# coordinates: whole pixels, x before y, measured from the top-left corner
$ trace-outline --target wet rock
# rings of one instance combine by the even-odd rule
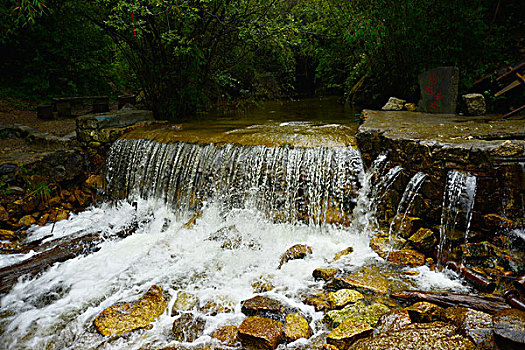
[[[408,238],[408,241],[417,249],[425,252],[429,252],[433,250],[437,242],[437,239],[432,230],[425,228],[421,228]]]
[[[479,93],[473,93],[467,94],[462,96],[464,102],[467,108],[468,115],[474,116],[478,116],[485,115],[486,111],[486,104],[485,99],[483,95]]]
[[[461,250],[463,254],[463,257],[468,258],[484,258],[495,257],[497,252],[498,252],[499,248],[492,244],[486,241],[485,242],[461,244]]]
[[[36,219],[33,216],[29,215],[24,215],[18,222],[18,224],[24,226],[30,226],[36,223]]]
[[[49,214],[45,213],[47,214],[43,214],[38,220],[37,223],[39,226],[43,226],[47,224],[49,218]]]
[[[319,345],[317,348],[317,350],[339,350],[336,346],[329,344],[324,343],[324,344]]]
[[[516,346],[525,347],[525,312],[515,309],[507,309],[501,311],[497,313],[493,316],[493,325],[495,334],[503,338],[516,344]]]
[[[136,303],[118,303],[102,311],[95,319],[93,323],[97,331],[104,336],[124,334],[137,329],[146,327],[161,315],[167,307],[167,302],[163,296],[161,287],[153,285]]]
[[[279,270],[282,266],[282,265],[290,260],[298,259],[302,259],[306,257],[308,255],[312,254],[312,250],[309,246],[302,244],[296,244],[288,249],[281,257],[279,265]]]
[[[342,257],[347,255],[353,252],[353,247],[349,247],[343,250],[338,252],[334,257],[333,261],[336,261],[342,258]]]
[[[403,110],[405,102],[407,101],[393,97],[390,97],[386,104],[382,107],[382,110],[387,111],[399,111]]]
[[[387,314],[382,315],[379,320],[378,324],[375,329],[380,333],[390,332],[399,330],[408,325],[412,323],[408,311],[404,310],[395,310]]]
[[[241,306],[242,304],[241,310],[245,315],[250,316],[263,316],[270,317],[276,319],[281,319],[286,310],[286,305],[277,300],[264,296],[259,295],[247,300],[242,301]]]
[[[439,321],[443,320],[445,313],[443,308],[434,304],[426,302],[418,302],[405,309],[408,313],[412,322],[421,323]]]
[[[84,184],[87,189],[94,190],[100,190],[104,188],[105,186],[105,181],[103,176],[101,175],[91,175],[84,183]]]
[[[57,222],[57,221],[66,220],[69,218],[69,213],[67,210],[61,209],[54,209],[50,211],[49,217],[50,221]]]
[[[400,236],[404,238],[408,238],[420,229],[424,224],[423,220],[417,217],[405,216],[401,222],[394,225],[394,232],[397,232]]]
[[[221,313],[228,313],[233,312],[234,306],[232,301],[224,297],[216,297],[214,300],[206,302],[203,306],[199,308],[201,312],[205,313],[205,314],[214,316]]]
[[[402,238],[392,237],[375,237],[370,240],[369,244],[370,248],[376,252],[381,258],[385,259],[391,250],[392,247],[400,247],[405,246],[406,240]]]
[[[332,268],[318,268],[313,271],[312,275],[316,281],[321,279],[325,281],[329,280],[336,275],[339,271],[338,269]]]
[[[255,316],[251,316],[246,318],[239,327],[238,332],[238,337],[245,349],[275,349],[283,338],[284,331],[282,323],[268,318]]]
[[[388,262],[397,265],[401,265],[413,267],[421,266],[425,264],[425,255],[416,251],[407,249],[402,249],[404,250],[394,251],[390,252],[387,259]]]
[[[49,207],[53,207],[51,208],[57,207],[61,205],[62,201],[61,197],[57,196],[49,199],[48,203]]]
[[[333,292],[328,293],[328,299],[329,305],[331,309],[336,309],[341,308],[351,303],[355,303],[359,300],[364,298],[362,294],[355,290],[347,289],[340,289],[339,291]]]
[[[90,204],[91,200],[91,195],[89,194],[87,194],[80,190],[75,190],[74,192],[74,196],[77,202],[81,207],[85,207]]]
[[[203,318],[194,316],[192,313],[184,313],[178,318],[173,322],[172,332],[176,340],[182,342],[192,342],[198,338],[202,335],[205,328],[206,321]]]
[[[470,340],[456,333],[455,326],[441,322],[433,322],[435,323],[411,324],[406,326],[400,330],[387,333],[371,338],[357,340],[349,349],[356,350],[380,350],[387,349],[420,350],[472,350],[476,347]]]
[[[238,327],[233,325],[228,325],[226,326],[222,326],[215,330],[212,334],[212,338],[219,340],[222,344],[230,346],[234,346],[238,341],[237,337],[238,333]]]
[[[406,103],[405,102],[404,107],[407,111],[415,112],[417,109],[417,105],[414,103]]]
[[[503,217],[497,214],[487,214],[483,216],[483,222],[484,228],[490,232],[498,232],[502,230],[506,231],[512,228],[514,224],[512,220]]]
[[[474,343],[482,348],[493,348],[494,336],[492,320],[492,316],[484,312],[461,307],[450,307],[445,310],[445,319],[457,326],[462,335],[469,337]]]
[[[232,225],[221,229],[210,235],[208,239],[211,240],[216,241],[221,243],[221,248],[226,249],[237,249],[241,247],[242,241],[242,235],[234,225]]]
[[[331,282],[327,283],[326,288],[341,289],[355,289],[363,293],[369,293],[386,294],[388,290],[389,281],[381,275],[378,268],[372,267],[367,267],[360,271],[352,273],[342,277],[335,277]]]
[[[6,240],[11,241],[15,239],[16,237],[15,232],[8,230],[0,229],[0,240]]]
[[[10,218],[8,213],[4,206],[0,205],[0,222],[7,222],[9,219]]]
[[[330,310],[330,305],[328,301],[328,295],[323,293],[321,293],[314,296],[310,296],[304,299],[303,302],[308,305],[314,306],[315,311],[319,312],[320,311]]]
[[[194,294],[186,292],[179,292],[173,305],[171,312],[171,316],[177,315],[181,312],[191,311],[196,306],[198,302],[198,298]]]
[[[275,288],[269,276],[262,276],[257,280],[253,282],[252,281],[252,286],[254,293],[262,293],[270,291]]]
[[[363,322],[372,326],[376,324],[381,316],[389,312],[391,310],[387,306],[380,303],[375,303],[368,305],[361,301],[359,301],[352,305],[349,305],[340,310],[335,310],[327,312],[323,318],[323,322],[331,327],[336,327],[344,321],[349,319],[358,322]]]
[[[358,322],[351,320],[346,320],[333,330],[327,335],[327,343],[335,346],[341,350],[349,349],[350,345],[356,340],[360,338],[366,337],[372,334],[373,329],[370,325],[366,323]]]
[[[302,338],[308,339],[311,335],[311,329],[306,319],[302,315],[297,313],[295,313],[286,315],[285,321],[284,334],[287,342],[292,342]]]

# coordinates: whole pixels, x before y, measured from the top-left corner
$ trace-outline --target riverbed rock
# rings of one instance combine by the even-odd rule
[[[414,267],[421,266],[425,264],[425,255],[421,253],[414,250],[405,249],[397,251],[392,251],[388,256],[387,261],[395,265],[400,265]]]
[[[432,322],[436,321],[440,321],[444,319],[445,311],[442,307],[428,302],[417,302],[411,306],[404,309],[408,312],[408,313],[412,322],[419,323]]]
[[[162,293],[162,288],[158,286],[154,285],[137,301],[133,303],[129,303],[125,302],[116,304],[104,310],[97,316],[93,322],[96,330],[101,334],[105,336],[114,335],[121,335],[137,329],[146,327],[156,319],[164,312],[168,305]]]
[[[317,347],[317,350],[339,350],[336,346],[329,344],[323,343]]]
[[[176,316],[182,312],[186,312],[191,310],[197,306],[198,302],[198,298],[194,294],[182,291],[177,293],[177,296],[171,310],[171,316]]]
[[[205,302],[199,309],[203,314],[214,316],[221,313],[231,313],[234,309],[234,305],[232,301],[228,298],[223,296],[218,296],[211,300]]]
[[[105,180],[103,176],[101,175],[94,174],[89,177],[84,183],[84,185],[87,189],[92,190],[102,190],[105,186]]]
[[[417,105],[414,103],[406,103],[405,102],[404,107],[407,111],[414,112],[417,110]]]
[[[281,341],[283,339],[284,331],[282,323],[268,318],[256,316],[252,316],[245,318],[239,327],[238,332],[238,337],[245,349],[275,349]]]
[[[425,252],[429,252],[433,250],[437,242],[437,238],[431,229],[425,228],[420,228],[412,235],[407,240],[417,249]]]
[[[330,289],[355,289],[362,293],[367,293],[386,294],[388,291],[389,281],[382,275],[377,267],[367,267],[359,271],[340,277],[334,278],[325,286]]]
[[[217,328],[212,334],[212,338],[216,339],[222,343],[222,344],[230,346],[234,346],[238,341],[237,337],[238,333],[238,327],[233,325],[227,325]]]
[[[320,311],[325,311],[330,309],[330,305],[328,301],[328,294],[322,293],[320,293],[314,296],[309,296],[304,299],[303,302],[308,305],[314,306],[315,311],[319,312]]]
[[[467,114],[473,116],[478,116],[485,115],[486,111],[486,104],[485,99],[483,95],[479,93],[473,93],[467,94],[462,96],[464,102],[467,108]]]
[[[331,279],[333,277],[339,272],[339,270],[334,268],[318,268],[313,271],[312,275],[315,280],[322,280],[327,281]]]
[[[399,111],[403,110],[405,102],[407,101],[394,97],[390,97],[386,104],[382,107],[382,110],[387,111]]]
[[[505,309],[495,314],[492,319],[495,334],[502,338],[503,338],[514,343],[522,348],[525,347],[525,312],[517,309]]]
[[[301,338],[305,338],[306,339],[310,338],[312,332],[307,320],[301,314],[297,313],[287,314],[285,320],[284,334],[287,342],[292,342],[297,340]]]
[[[259,295],[241,302],[242,307],[241,308],[242,313],[248,316],[263,316],[272,318],[280,320],[285,312],[287,307],[286,305],[279,301],[268,297]]]
[[[363,301],[359,301],[354,304],[349,305],[340,310],[335,310],[327,312],[323,318],[323,322],[333,328],[336,327],[343,322],[348,319],[358,322],[363,322],[373,326],[376,324],[381,316],[389,312],[391,310],[386,305],[379,303],[374,303],[370,305],[366,305]]]
[[[24,215],[18,222],[18,224],[24,226],[30,226],[36,223],[36,219],[31,215]]]
[[[362,294],[355,290],[347,289],[340,289],[339,291],[333,292],[328,293],[328,298],[329,305],[331,309],[338,309],[343,307],[351,303],[355,303],[359,300],[365,298]]]
[[[282,266],[282,265],[290,260],[298,259],[302,259],[306,257],[308,255],[312,254],[312,248],[306,245],[302,244],[296,244],[288,249],[281,257],[279,265],[279,270]]]
[[[252,282],[252,286],[254,294],[255,293],[262,293],[270,291],[275,288],[271,280],[271,276],[267,275],[265,276],[260,276],[260,278]]]
[[[8,230],[0,229],[0,240],[6,240],[11,241],[15,239],[16,237],[16,235],[14,231]]]
[[[483,216],[483,229],[493,233],[495,232],[506,231],[511,229],[514,225],[513,221],[500,215],[494,213],[490,213]]]
[[[0,205],[0,222],[7,222],[9,219],[10,218],[8,212],[5,208],[4,206]]]
[[[456,333],[455,326],[441,322],[436,322],[432,323],[418,323],[408,325],[397,331],[389,332],[375,337],[357,340],[349,349],[354,350],[381,350],[385,349],[414,350],[472,350],[476,347],[470,340]]]
[[[358,322],[348,319],[342,323],[327,335],[327,343],[335,346],[341,350],[349,349],[350,345],[356,340],[360,338],[366,337],[372,334],[373,329],[368,323]]]
[[[385,333],[399,330],[408,325],[412,323],[408,311],[404,310],[395,310],[381,316],[376,327],[377,333]]]
[[[463,307],[450,307],[445,310],[445,319],[457,326],[461,334],[470,338],[478,347],[490,349],[494,348],[494,333],[493,329],[492,316],[484,312]]]
[[[210,235],[208,239],[211,240],[216,241],[221,243],[221,248],[224,249],[231,249],[229,250],[237,249],[241,246],[242,242],[242,235],[235,225],[230,226],[226,227],[219,230]]]
[[[174,321],[172,328],[172,332],[176,340],[182,342],[192,342],[198,338],[202,335],[205,327],[206,322],[202,317],[195,316],[191,313],[184,313],[178,318]]]
[[[347,247],[346,249],[342,250],[335,254],[333,261],[336,261],[349,254],[353,252],[353,247]]]

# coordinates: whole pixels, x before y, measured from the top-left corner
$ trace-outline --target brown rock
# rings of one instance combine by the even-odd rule
[[[36,223],[36,221],[34,217],[30,215],[24,215],[18,222],[18,224],[24,226],[30,226]]]
[[[495,233],[496,232],[503,230],[508,230],[512,228],[513,226],[513,221],[507,218],[505,218],[497,214],[487,214],[483,216],[483,220],[486,231],[487,230]]]
[[[362,294],[355,290],[347,289],[340,289],[339,291],[333,292],[328,293],[328,301],[331,309],[341,308],[351,303],[355,303],[359,300],[364,298]]]
[[[372,334],[373,329],[370,325],[366,323],[356,322],[352,320],[346,320],[339,325],[327,335],[327,343],[336,346],[338,349],[343,350],[349,349],[351,344],[356,340],[360,338],[366,337]]]
[[[49,199],[48,203],[49,207],[53,208],[61,206],[62,200],[59,196],[57,196],[50,199]]]
[[[388,291],[389,281],[384,277],[383,277],[378,269],[374,267],[368,267],[361,270],[342,277],[334,277],[331,282],[327,283],[326,287],[337,289],[356,289],[363,293],[367,293],[386,294]]]
[[[96,190],[103,189],[105,185],[105,181],[103,176],[101,175],[91,175],[84,183],[85,187],[92,190]]]
[[[499,336],[509,341],[519,344],[523,349],[525,342],[525,312],[520,310],[514,309],[506,309],[497,313],[493,316],[493,320],[494,332]]]
[[[227,299],[223,297],[218,297],[211,301],[206,302],[203,306],[199,308],[201,312],[205,313],[205,314],[214,316],[221,313],[229,313],[233,311],[234,307],[232,301]]]
[[[392,251],[388,256],[387,261],[393,264],[398,265],[405,265],[413,267],[421,266],[425,264],[425,255],[416,251],[407,249],[397,251]]]
[[[338,269],[332,268],[318,268],[313,271],[312,275],[316,281],[317,280],[322,279],[322,280],[327,281],[329,280],[336,275],[339,271]]]
[[[243,321],[238,330],[238,336],[244,348],[251,349],[275,349],[282,340],[284,331],[282,323],[268,318],[254,316],[248,317]]]
[[[91,203],[91,195],[89,194],[87,194],[80,190],[75,190],[74,193],[75,198],[80,207],[85,207]]]
[[[278,268],[280,269],[284,263],[288,262],[290,260],[298,259],[302,259],[308,255],[312,254],[312,250],[309,246],[302,244],[298,244],[289,248],[281,257],[280,263]]]
[[[445,310],[445,319],[452,322],[453,324],[457,326],[462,335],[467,336],[477,345],[482,344],[481,347],[495,348],[491,345],[494,341],[494,335],[492,321],[492,316],[481,311],[455,306],[457,307],[450,307]]]
[[[423,251],[427,252],[432,250],[437,243],[437,239],[432,230],[425,228],[420,228],[419,230],[408,238],[408,241],[416,248]]]
[[[270,281],[270,276],[261,276],[261,277],[253,282],[252,281],[252,285],[254,293],[262,293],[267,292],[275,288],[274,287],[274,286],[271,280]]]
[[[10,218],[8,213],[4,206],[0,205],[0,222],[7,222],[9,219]]]
[[[202,335],[205,327],[206,321],[202,318],[196,317],[191,313],[184,313],[178,318],[173,322],[172,332],[176,340],[182,342],[192,342]]]
[[[16,237],[15,232],[14,232],[10,230],[6,230],[0,229],[0,240],[6,240],[11,241],[15,239]]]
[[[196,306],[198,302],[198,298],[193,294],[181,291],[182,292],[178,292],[177,296],[174,303],[172,307],[171,314],[173,316],[177,315],[181,312],[186,312],[192,310]]]
[[[412,323],[412,322],[408,313],[406,310],[395,310],[387,314],[381,316],[377,325],[376,330],[380,333],[385,333],[399,330],[408,325]]]
[[[336,261],[342,258],[342,257],[347,255],[353,252],[353,247],[347,247],[347,248],[343,250],[338,252],[334,257],[333,261]]]
[[[311,335],[311,329],[307,321],[300,313],[296,313],[286,315],[284,332],[287,342],[292,342],[302,338],[308,339]]]
[[[237,343],[238,327],[237,327],[233,325],[226,325],[228,326],[223,326],[215,330],[212,334],[212,338],[214,338],[218,340],[222,343],[229,346],[233,346]]]
[[[323,293],[321,293],[315,296],[310,296],[304,299],[303,302],[308,305],[314,306],[315,311],[319,312],[320,311],[325,311],[330,309],[330,305],[328,301],[328,295]]]
[[[49,218],[49,214],[47,213],[45,214],[43,214],[39,219],[37,223],[39,226],[43,226],[47,223]]]
[[[248,316],[253,316],[270,315],[279,316],[283,314],[286,309],[286,305],[277,300],[264,296],[259,295],[247,300],[242,301],[241,306],[241,312]]]
[[[153,285],[136,303],[118,303],[102,311],[95,319],[93,323],[98,332],[105,336],[114,335],[121,335],[137,329],[146,327],[163,313],[168,304],[163,295],[161,287]]]
[[[49,218],[48,218],[50,222],[57,222],[63,220],[67,220],[69,217],[69,213],[67,210],[61,209],[54,209],[50,211]]]
[[[408,313],[412,322],[420,323],[429,322],[440,321],[444,319],[445,313],[443,308],[434,304],[426,302],[417,302],[411,306],[404,309],[408,312]]]
[[[318,350],[339,350],[336,346],[324,343],[325,344],[321,344],[317,349]]]

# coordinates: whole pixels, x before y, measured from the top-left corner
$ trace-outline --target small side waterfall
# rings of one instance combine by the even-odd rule
[[[440,237],[437,255],[439,265],[443,263],[445,249],[446,249],[447,240],[450,240],[450,236],[456,234],[456,231],[461,230],[464,234],[464,241],[467,240],[475,197],[476,191],[476,177],[469,173],[452,170],[448,174],[447,184],[444,191],[440,229]]]
[[[359,178],[364,171],[359,151],[353,148],[304,148],[226,145],[220,146],[212,144],[200,145],[185,143],[161,143],[145,140],[119,140],[113,145],[109,155],[107,175],[109,194],[112,198],[161,198],[180,215],[197,210],[207,202],[221,203],[224,210],[249,207],[260,210],[279,221],[295,222],[299,220],[311,224],[320,224],[326,222],[338,222],[353,210],[356,201]]]

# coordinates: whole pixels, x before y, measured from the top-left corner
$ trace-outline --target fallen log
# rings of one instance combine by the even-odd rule
[[[99,244],[106,238],[99,232],[97,232],[71,239],[61,239],[49,242],[44,245],[46,249],[40,252],[36,255],[28,259],[15,264],[0,269],[0,293],[6,293],[18,282],[19,278],[25,275],[32,277],[38,274],[56,263],[65,261],[76,257],[80,255],[87,255],[96,252],[99,248]],[[132,234],[138,227],[138,223],[131,227],[118,232],[113,236],[124,238]]]
[[[413,291],[406,290],[390,295],[394,298],[414,302],[424,301],[436,304],[443,307],[461,306],[485,312],[490,314],[494,314],[499,311],[511,307],[506,303],[504,298],[500,297],[477,296],[473,295],[457,294],[445,292],[435,292]]]

